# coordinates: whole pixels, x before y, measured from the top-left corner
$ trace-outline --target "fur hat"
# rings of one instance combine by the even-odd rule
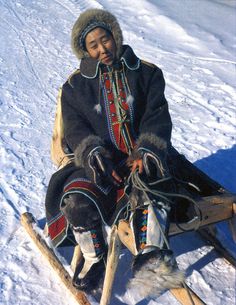
[[[89,9],[82,13],[79,17],[75,23],[72,30],[71,41],[72,49],[76,56],[80,59],[86,57],[90,57],[85,47],[85,40],[86,36],[89,32],[97,27],[101,27],[111,32],[115,41],[117,49],[117,57],[119,58],[121,53],[123,38],[122,32],[118,22],[114,15],[107,11],[99,9]]]

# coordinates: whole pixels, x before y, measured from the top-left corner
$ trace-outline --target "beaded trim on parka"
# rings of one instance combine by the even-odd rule
[[[101,74],[101,86],[104,99],[107,120],[109,133],[111,140],[116,148],[127,154],[131,152],[135,144],[134,140],[133,121],[133,104],[126,102],[130,96],[130,91],[125,76],[124,69],[119,70],[111,71],[112,72],[106,71]]]

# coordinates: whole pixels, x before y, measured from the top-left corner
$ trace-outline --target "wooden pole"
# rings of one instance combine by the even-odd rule
[[[186,290],[183,286],[183,288],[175,288],[170,290],[171,294],[181,303],[179,304],[188,305],[202,305],[206,304],[192,291],[188,286]]]
[[[69,274],[65,269],[62,264],[56,256],[53,251],[47,244],[40,234],[36,231],[34,227],[37,225],[36,222],[31,213],[25,212],[27,213],[22,214],[21,217],[21,223],[36,245],[41,252],[46,258],[47,260],[58,275],[67,288],[72,294],[73,296],[80,305],[91,305],[87,299],[86,295],[81,291],[77,290],[72,284],[71,280],[71,276]]]
[[[109,245],[107,263],[104,281],[103,289],[101,298],[100,303],[100,305],[108,305],[110,302],[111,294],[116,271],[118,264],[119,260],[119,256],[121,248],[121,243],[118,235],[117,226],[113,224]]]
[[[72,271],[75,272],[76,268],[82,259],[83,257],[83,253],[82,255],[81,249],[79,245],[76,245],[74,249],[74,251],[70,266],[71,266]]]
[[[236,204],[234,201],[233,206],[233,216],[232,218],[228,220],[229,227],[232,234],[233,239],[236,244]]]

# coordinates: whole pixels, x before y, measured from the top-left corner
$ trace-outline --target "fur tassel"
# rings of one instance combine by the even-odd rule
[[[134,98],[130,93],[127,98],[127,104],[130,106],[132,106],[134,101]]]
[[[97,104],[94,106],[94,110],[98,113],[96,114],[101,114],[102,110],[102,108],[100,104]]]

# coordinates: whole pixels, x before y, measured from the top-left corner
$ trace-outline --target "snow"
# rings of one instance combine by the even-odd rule
[[[232,192],[236,192],[236,110],[235,106],[236,94],[236,49],[236,2],[232,0],[128,0],[79,0],[31,0],[0,0],[1,41],[0,56],[0,140],[1,171],[0,176],[0,238],[0,304],[33,305],[58,305],[77,304],[31,241],[20,224],[20,216],[23,211],[31,211],[37,219],[44,219],[44,198],[50,176],[56,169],[52,164],[50,158],[50,144],[58,89],[74,69],[78,67],[78,63],[70,48],[70,33],[73,23],[81,12],[92,7],[108,9],[116,15],[123,30],[125,42],[131,45],[138,56],[157,65],[163,70],[166,82],[166,93],[174,125],[173,136],[173,145],[200,168]],[[216,253],[212,247],[208,246],[192,232],[171,239],[171,244],[176,254],[180,267],[187,270],[187,282],[204,300],[208,305],[215,304],[232,305],[236,303],[235,292],[235,269]],[[138,290],[125,290],[125,281],[129,276],[130,255],[126,252],[122,255],[111,305],[134,305],[179,304],[168,291],[158,298],[142,300],[138,296]],[[219,224],[220,237],[236,256],[236,248],[231,239],[226,224]],[[92,305],[98,304],[91,298]]]

